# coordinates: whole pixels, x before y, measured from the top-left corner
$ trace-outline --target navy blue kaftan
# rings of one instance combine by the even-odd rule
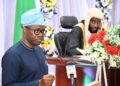
[[[8,50],[5,54],[2,59],[2,86],[38,86],[38,79],[39,81],[42,77],[44,75],[48,73],[48,66],[47,66],[45,61],[46,59],[44,54],[42,50],[39,46],[37,46],[33,49],[31,49],[24,45],[25,44],[21,41],[19,42]]]

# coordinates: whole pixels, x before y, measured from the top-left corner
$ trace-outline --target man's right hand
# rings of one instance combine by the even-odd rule
[[[55,78],[53,75],[47,74],[49,75],[44,75],[42,79],[39,80],[39,86],[52,86],[52,84]]]

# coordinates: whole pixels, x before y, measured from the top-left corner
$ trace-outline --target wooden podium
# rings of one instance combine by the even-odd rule
[[[72,58],[72,61],[77,62],[82,62],[86,63],[93,64],[93,63],[87,60],[82,59],[75,57],[71,58],[73,57],[69,58],[64,58],[60,57],[60,58],[49,57],[48,59],[47,57],[48,64],[51,64],[56,65],[56,86],[71,86],[71,80],[67,78],[66,67],[67,62],[69,62]],[[86,66],[76,64],[77,78],[75,80],[75,86],[83,86],[83,81],[84,75],[83,68],[88,67],[90,66]],[[89,67],[94,68],[96,69],[96,66],[91,66]]]

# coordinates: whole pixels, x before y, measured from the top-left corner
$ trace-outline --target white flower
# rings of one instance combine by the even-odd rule
[[[92,46],[95,47],[99,46],[98,45],[98,42],[96,41],[94,42],[93,42]]]
[[[117,66],[115,61],[111,61],[113,62],[109,62],[111,67],[116,67]]]
[[[91,54],[93,55],[92,56],[96,58],[98,58],[100,54],[100,52],[95,52]]]
[[[116,67],[117,66],[115,60],[114,62],[115,56],[114,58],[111,54],[109,57],[109,61],[110,67]]]
[[[105,53],[103,54],[101,54],[101,58],[105,60],[109,59],[108,55]]]

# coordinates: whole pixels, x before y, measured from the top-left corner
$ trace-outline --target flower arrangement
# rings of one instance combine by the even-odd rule
[[[44,14],[45,20],[46,25],[47,23],[46,29],[46,33],[45,37],[40,46],[44,49],[46,55],[49,56],[54,56],[56,54],[54,49],[56,48],[54,48],[55,46],[53,38],[54,34],[54,29],[52,28],[51,19],[53,15],[57,13],[56,0],[40,0],[40,11]]]
[[[55,14],[57,13],[56,0],[40,0],[41,13],[42,11],[44,13],[45,17],[49,19],[50,18]]]
[[[105,38],[104,44],[105,48],[109,54],[116,55],[120,56],[120,26],[115,26],[117,27],[112,28]]]
[[[112,5],[112,0],[96,0],[95,6],[98,8],[100,8],[103,13],[106,20],[111,21],[110,10],[111,12],[112,7],[113,3]]]
[[[48,56],[54,56],[56,54],[55,49],[55,44],[53,38],[54,34],[54,30],[51,26],[47,26],[46,29],[47,30],[46,33],[45,37],[41,44],[41,47],[45,50],[45,54]]]
[[[102,61],[107,62],[109,63],[110,67],[120,67],[120,26],[116,26],[112,28],[111,28],[109,32],[104,31],[104,30],[99,32],[95,34],[92,34],[89,40],[88,41],[88,42],[90,46],[88,46],[87,51],[90,56],[92,56],[91,59],[94,63],[101,64]]]

